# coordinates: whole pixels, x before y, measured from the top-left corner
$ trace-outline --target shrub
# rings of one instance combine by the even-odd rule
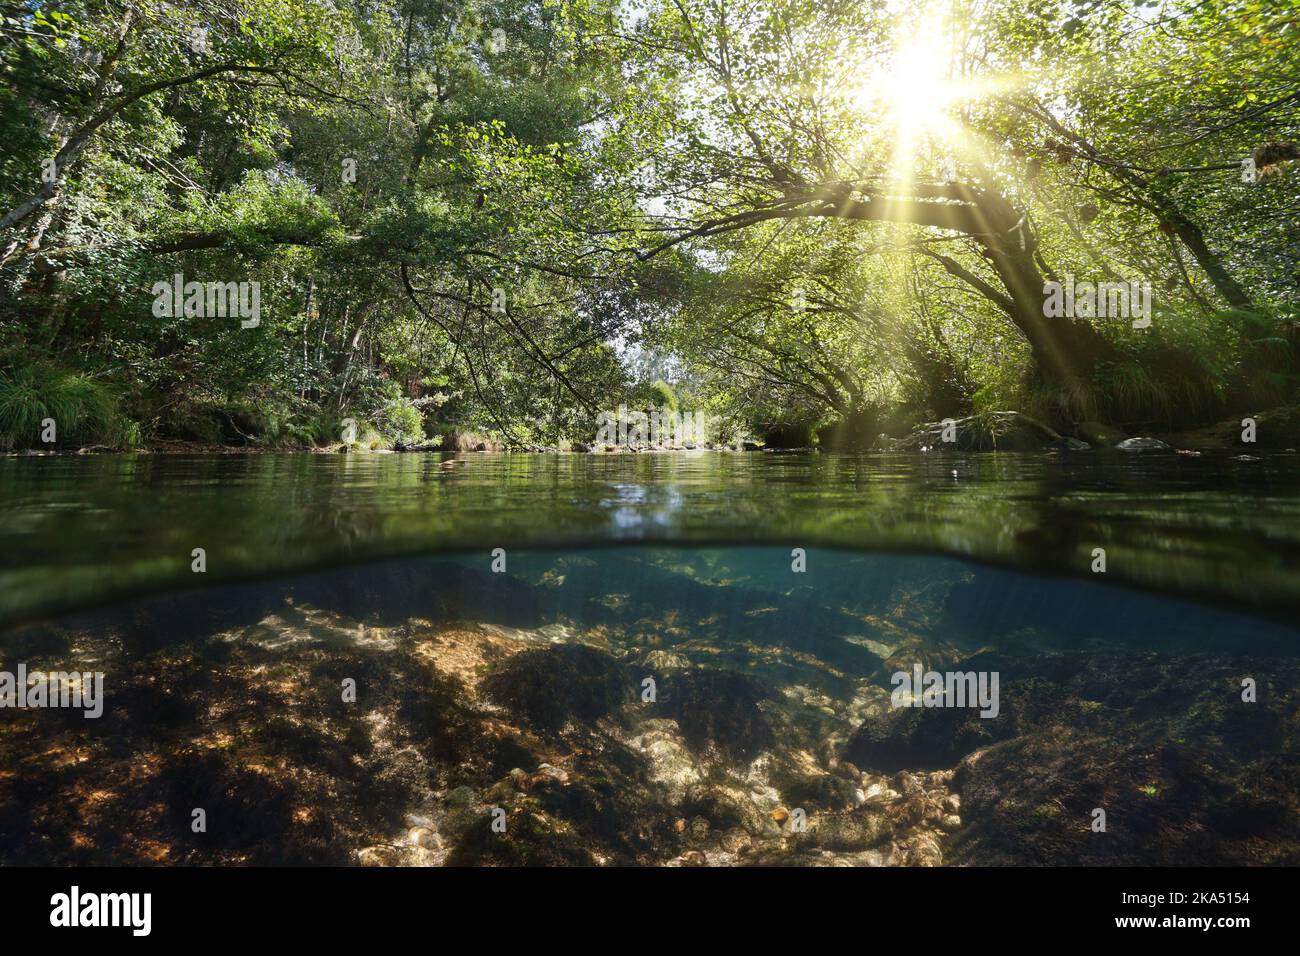
[[[138,439],[138,427],[120,414],[117,396],[110,387],[86,374],[38,361],[34,362],[8,363],[8,368],[0,367],[0,445],[6,448],[42,447],[41,436],[44,420],[54,420],[58,446],[99,444],[115,447],[127,446]]]
[[[383,405],[373,417],[373,424],[381,436],[388,442],[417,443],[424,439],[423,420],[419,410],[406,398],[395,398]]]
[[[662,380],[656,380],[650,387],[657,406],[676,413],[678,407],[678,398],[672,387]]]

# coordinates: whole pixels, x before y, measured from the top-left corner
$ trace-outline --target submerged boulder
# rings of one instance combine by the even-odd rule
[[[659,679],[659,701],[665,713],[677,720],[686,743],[693,752],[719,757],[726,762],[736,763],[751,760],[771,745],[773,737],[771,726],[759,707],[759,702],[766,697],[765,691],[753,680],[735,672],[699,667]]]
[[[811,817],[806,831],[799,835],[796,842],[834,851],[858,851],[870,848],[890,839],[894,834],[894,825],[887,815],[872,807],[865,807],[848,812],[815,814]]]
[[[526,650],[512,656],[482,682],[482,690],[487,697],[540,729],[558,731],[571,721],[591,723],[606,715],[630,695],[633,685],[619,663],[607,655],[585,645],[558,645]]]
[[[981,718],[978,710],[950,707],[922,708],[907,707],[893,710],[882,716],[867,719],[844,747],[843,757],[867,771],[890,773],[905,769],[933,770],[954,766],[962,757],[979,748],[1014,734],[1013,718],[1005,709],[995,718]]]
[[[682,814],[688,818],[701,818],[712,829],[722,831],[737,827],[754,836],[774,836],[780,832],[780,827],[770,811],[765,812],[748,794],[736,786],[720,782],[698,783],[689,788],[681,805]]]

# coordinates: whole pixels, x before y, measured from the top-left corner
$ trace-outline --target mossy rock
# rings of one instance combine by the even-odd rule
[[[740,789],[715,781],[706,781],[690,786],[680,807],[681,812],[686,818],[701,817],[715,830],[724,831],[737,827],[754,836],[775,835],[780,831],[777,823]]]
[[[560,645],[526,650],[511,657],[483,681],[482,688],[487,697],[540,730],[558,731],[572,721],[590,724],[605,716],[631,696],[633,684],[621,665],[608,655],[582,645]]]
[[[894,833],[894,827],[890,820],[876,810],[864,808],[852,812],[832,814],[816,814],[811,816],[807,831],[799,836],[799,842],[829,850],[842,852],[864,850],[890,839]]]
[[[755,680],[735,672],[706,668],[698,668],[679,672],[658,681],[659,703],[666,714],[677,720],[687,746],[695,753],[718,757],[727,762],[738,763],[751,760],[772,745],[773,731],[759,704],[768,694]]]
[[[951,432],[943,421],[928,423],[920,426],[893,446],[896,450],[917,450],[924,447],[933,450],[983,451],[1038,451],[1051,444],[1060,441],[1062,436],[1052,428],[1032,417],[1016,411],[994,411],[952,420]],[[945,435],[950,435],[953,441],[945,441]]]
[[[810,810],[843,810],[853,806],[855,784],[846,778],[828,773],[818,774],[809,774],[778,763],[771,769],[770,780],[789,806],[795,806]]]
[[[459,841],[446,858],[447,866],[590,866],[595,864],[592,849],[581,833],[533,805],[507,809],[505,833],[492,830],[493,815],[486,811],[476,815],[463,826]]]
[[[901,770],[933,770],[950,768],[971,752],[1014,734],[1014,723],[1003,700],[1000,714],[993,718],[981,718],[977,708],[937,707],[933,708],[913,707],[895,709],[880,717],[867,719],[844,746],[843,757],[864,770],[889,774]]]

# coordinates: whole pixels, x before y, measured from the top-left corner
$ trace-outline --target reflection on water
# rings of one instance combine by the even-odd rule
[[[265,455],[0,458],[0,621],[86,605],[107,597],[190,585],[193,548],[206,551],[206,582],[229,581],[419,552],[533,545],[568,546],[646,541],[704,544],[765,543],[947,553],[1038,571],[1088,577],[1096,547],[1106,549],[1108,578],[1293,614],[1300,606],[1300,492],[1293,454],[1248,461],[1224,457],[1120,454],[865,456],[700,453],[664,455]]]
[[[958,559],[807,548],[805,572],[792,572],[790,547],[627,547],[510,550],[507,573],[492,573],[487,550],[360,564],[281,579],[173,592],[21,627],[0,635],[0,668],[103,670],[107,700],[98,721],[69,710],[0,710],[0,863],[640,864],[644,865],[1259,864],[1300,862],[1300,633],[1290,624],[1084,579],[1038,577]],[[942,697],[935,706],[898,706],[897,674],[998,675],[996,718]],[[782,514],[813,520],[791,501],[814,468],[854,469],[853,462],[772,463],[728,495],[732,508],[766,499]],[[668,499],[664,488],[623,478],[599,488],[557,479],[536,496],[585,515],[584,494],[610,499],[617,483],[632,514]],[[296,489],[302,499],[350,501],[367,487],[360,474],[342,482],[331,463],[323,487]],[[503,464],[485,476],[464,472],[465,493],[485,498],[515,479]],[[261,486],[266,524],[295,488],[245,478],[244,502]],[[367,486],[376,497],[449,494],[437,479],[414,479],[406,493]],[[683,482],[681,521],[710,496]],[[916,490],[927,495],[927,479],[914,473],[877,482]],[[153,501],[163,511],[186,497],[163,487]],[[1068,512],[1072,496],[1038,506]],[[194,810],[205,810],[206,830],[194,832]]]

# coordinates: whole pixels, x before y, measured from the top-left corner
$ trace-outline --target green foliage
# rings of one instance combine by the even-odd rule
[[[110,387],[88,375],[43,362],[24,362],[11,357],[0,370],[0,445],[6,448],[51,448],[41,440],[46,421],[53,420],[57,447],[72,447],[96,444],[117,448],[129,446],[139,439],[138,428],[121,415],[117,398]]]
[[[379,440],[389,443],[415,443],[423,440],[425,436],[422,413],[407,396],[402,395],[399,386],[391,380],[375,378],[366,386],[356,405],[358,416],[370,424]]]
[[[651,384],[651,389],[655,396],[657,406],[675,412],[678,408],[678,399],[671,386],[660,379]]]
[[[383,443],[454,433],[525,445],[590,436],[598,412],[622,404],[708,411],[734,432],[805,444],[815,430],[856,445],[912,420],[1020,408],[1060,424],[1092,417],[1133,424],[1201,420],[1231,408],[1291,401],[1299,384],[1294,217],[1300,186],[1294,167],[1247,186],[1234,167],[1260,143],[1292,136],[1300,115],[1289,80],[1300,72],[1296,25],[1259,0],[1168,4],[1157,24],[1131,4],[997,1],[952,6],[952,28],[971,42],[933,51],[935,72],[976,92],[907,134],[889,100],[909,90],[886,74],[921,10],[803,0],[616,4],[608,0],[402,0],[386,7],[311,0],[74,0],[5,16],[0,59],[0,214],[18,217],[0,236],[0,343],[17,354],[51,356],[50,366],[83,369],[78,387],[6,378],[8,441],[27,433],[43,395],[81,394],[88,435],[111,418],[85,388],[115,396],[146,437],[313,447],[338,442],[349,410]],[[1157,290],[1152,329],[1097,324],[1086,349],[1067,349],[1071,375],[1047,368],[1030,332],[1045,327],[1031,304],[1040,278],[1068,273],[1083,279],[1135,275]],[[202,281],[260,283],[261,325],[212,316],[154,317],[149,289],[177,273]],[[975,185],[992,214],[1024,225],[1020,273],[1000,272],[985,229],[940,228],[912,211],[930,195],[952,211]],[[62,151],[58,180],[47,190],[42,170]],[[204,50],[184,39],[206,26]]]
[[[382,438],[389,442],[412,444],[424,439],[423,421],[419,410],[411,404],[410,399],[396,398],[386,403],[375,412],[373,420],[376,428]]]

